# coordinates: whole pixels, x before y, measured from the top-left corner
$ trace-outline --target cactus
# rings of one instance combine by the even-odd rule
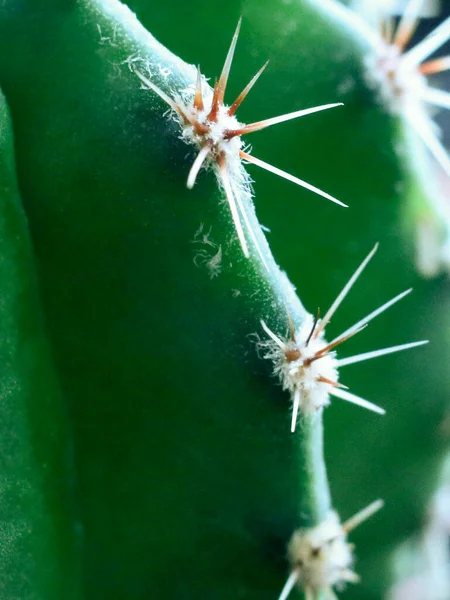
[[[16,181],[11,123],[5,99],[0,96],[1,192],[2,201],[0,222],[3,247],[0,269],[3,285],[2,293],[1,384],[2,412],[1,429],[2,447],[0,476],[1,486],[0,536],[1,542],[1,595],[5,598],[39,598],[60,597],[76,569],[76,557],[74,551],[73,521],[70,449],[67,444],[67,427],[59,384],[45,332],[36,276],[36,270],[28,228]]]
[[[19,4],[8,1],[0,8],[0,83],[11,111],[2,107],[3,304],[3,435],[5,487],[1,535],[3,596],[22,599],[159,598],[285,598],[303,589],[306,598],[333,597],[343,583],[362,583],[345,591],[345,597],[380,598],[390,584],[391,551],[416,529],[436,481],[446,441],[435,434],[445,413],[446,281],[423,281],[415,271],[413,218],[432,202],[420,143],[383,104],[377,88],[369,85],[366,59],[369,47],[352,12],[329,0],[290,2],[226,2],[219,20],[209,4],[199,0],[187,28],[185,3],[169,2],[158,8],[137,0],[128,3],[144,25],[119,0],[25,0]],[[225,108],[241,78],[241,90],[269,58],[270,64],[236,116]],[[421,338],[432,338],[430,346],[363,365],[343,382],[340,367],[421,343]],[[201,73],[220,74],[230,37],[241,13],[243,29],[230,71],[237,34],[214,91],[190,62],[201,63]],[[386,499],[386,509],[355,532],[357,565],[346,534],[382,505],[378,497]],[[246,148],[240,137],[273,124],[279,127],[253,135],[254,148]],[[342,358],[337,344],[348,339],[349,359]],[[386,416],[365,412],[341,400],[362,404]],[[382,246],[369,266],[374,250],[361,262],[376,241]],[[323,332],[332,315],[334,339]],[[175,56],[145,30],[144,26],[182,58]],[[263,234],[255,213],[272,231]],[[310,114],[341,103],[340,109]]]

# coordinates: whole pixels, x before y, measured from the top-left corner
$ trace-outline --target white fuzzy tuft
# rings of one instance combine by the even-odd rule
[[[233,116],[228,115],[229,106],[220,105],[217,116],[217,121],[209,121],[207,117],[211,109],[211,104],[203,110],[197,112],[195,116],[197,123],[206,127],[207,131],[204,133],[198,133],[192,125],[182,123],[182,139],[200,149],[206,144],[210,144],[212,148],[210,162],[215,162],[222,153],[226,155],[228,164],[234,160],[240,166],[239,151],[243,146],[242,139],[238,136],[228,140],[225,136],[225,132],[231,130],[239,129],[244,126]]]
[[[304,414],[313,414],[330,403],[330,395],[360,406],[378,414],[385,414],[385,410],[372,403],[349,392],[339,382],[338,368],[427,344],[423,341],[402,344],[364,353],[338,360],[334,349],[365,328],[373,320],[410,293],[410,289],[399,294],[368,314],[329,343],[324,338],[325,327],[329,322],[376,252],[378,245],[377,243],[352,275],[336,298],[322,320],[307,315],[301,326],[295,331],[292,325],[289,334],[286,338],[281,338],[261,320],[261,325],[267,335],[266,339],[258,342],[258,348],[263,351],[263,357],[272,361],[274,371],[284,390],[289,391],[293,408],[291,431],[295,431],[298,411]]]
[[[288,557],[293,569],[297,569],[299,574],[299,583],[304,587],[309,588],[316,592],[331,587],[349,582],[349,572],[353,564],[353,558],[346,533],[343,529],[338,516],[336,512],[332,511],[328,514],[327,518],[314,528],[296,531],[291,538],[288,548]]]
[[[249,177],[243,168],[242,159],[253,163],[297,184],[338,204],[346,205],[319,189],[244,152],[242,136],[255,132],[270,126],[341,105],[341,103],[328,104],[301,110],[246,125],[238,121],[234,115],[267,65],[267,63],[259,70],[232,104],[226,106],[224,99],[229,75],[241,24],[240,19],[231,43],[220,78],[212,90],[198,68],[195,84],[191,84],[175,93],[168,95],[152,81],[152,75],[148,66],[146,75],[135,67],[140,57],[130,57],[126,62],[139,78],[144,86],[157,94],[170,108],[170,118],[175,118],[180,125],[181,131],[180,138],[185,142],[196,147],[198,154],[187,176],[187,186],[190,190],[194,185],[201,169],[212,167],[221,187],[225,194],[239,241],[245,258],[250,258],[249,239],[260,257],[265,268],[269,269],[255,231],[250,224],[248,213],[250,209],[252,193]],[[167,79],[167,74],[160,71],[160,75]]]
[[[414,67],[409,67],[403,64],[403,55],[397,46],[383,42],[378,47],[378,53],[370,54],[365,58],[366,78],[369,86],[377,90],[383,103],[391,113],[400,115],[406,110],[408,106],[421,104],[421,96],[427,87],[427,79]]]
[[[327,598],[335,598],[333,587],[341,588],[348,583],[357,583],[359,579],[352,569],[354,561],[352,553],[352,546],[347,543],[347,534],[376,513],[384,504],[382,500],[376,500],[342,525],[338,515],[335,511],[330,511],[324,520],[315,527],[295,531],[288,545],[288,557],[291,569],[290,575],[280,595],[278,600],[286,600],[296,584],[304,590],[306,599],[316,598],[323,593]]]
[[[322,357],[311,362],[315,355],[325,349],[328,344],[324,338],[324,332],[320,333],[317,337],[310,336],[314,323],[312,316],[308,314],[300,328],[295,331],[293,339],[282,340],[283,348],[271,337],[259,343],[259,347],[264,350],[264,358],[272,360],[274,367],[274,373],[280,380],[283,390],[289,391],[292,399],[297,392],[300,401],[299,406],[302,413],[311,414],[329,404],[329,395],[332,385],[320,380],[323,378],[338,383],[337,361],[334,352],[327,353]],[[266,334],[269,330],[265,325]]]
[[[378,42],[372,46],[365,58],[365,72],[368,85],[379,92],[380,100],[389,112],[401,116],[417,135],[431,154],[445,171],[450,175],[450,160],[439,138],[439,128],[430,120],[437,107],[450,109],[450,97],[448,93],[430,86],[429,76],[450,69],[450,57],[446,56],[428,61],[430,56],[450,39],[450,18],[448,18],[420,42],[408,48],[419,21],[423,0],[409,0],[396,27],[389,12],[383,12],[382,6],[377,9],[378,19],[372,33],[378,35]]]

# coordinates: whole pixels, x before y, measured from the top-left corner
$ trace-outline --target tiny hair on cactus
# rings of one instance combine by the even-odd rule
[[[275,375],[279,378],[283,389],[289,391],[293,407],[291,425],[291,432],[295,431],[299,410],[304,414],[312,414],[330,404],[330,395],[355,404],[380,414],[386,413],[383,409],[360,397],[349,392],[347,387],[339,382],[339,368],[352,364],[426,344],[427,340],[398,345],[364,353],[341,359],[337,359],[335,348],[364,329],[376,317],[410,293],[412,289],[404,291],[370,313],[353,325],[330,342],[324,340],[324,329],[377,250],[377,243],[346,284],[322,319],[318,313],[315,320],[309,313],[299,328],[295,329],[289,318],[290,325],[288,335],[281,338],[269,328],[262,319],[261,326],[267,335],[266,339],[258,342],[258,347],[263,350],[265,358],[273,362]]]
[[[374,31],[368,31],[366,37],[371,43],[371,49],[365,60],[368,84],[379,90],[381,98],[390,111],[403,117],[445,171],[450,175],[450,158],[439,138],[439,129],[432,119],[429,110],[429,106],[450,109],[450,92],[429,85],[428,76],[450,69],[450,55],[429,60],[429,57],[450,39],[450,16],[421,41],[407,49],[415,32],[420,19],[420,12],[424,5],[424,0],[409,0],[397,25],[386,4],[377,6],[378,12]]]
[[[182,139],[197,148],[198,153],[190,169],[187,179],[187,187],[192,188],[202,167],[212,167],[225,194],[239,241],[244,255],[248,258],[250,254],[243,221],[258,253],[262,256],[257,240],[248,222],[246,213],[241,198],[242,190],[249,191],[250,187],[249,179],[242,167],[242,161],[256,165],[342,206],[347,206],[329,194],[310,184],[255,157],[245,148],[241,137],[277,124],[341,105],[342,103],[328,104],[300,110],[249,124],[240,123],[234,115],[266,67],[268,62],[258,71],[230,106],[224,104],[224,98],[241,24],[240,18],[235,32],[220,76],[212,90],[202,78],[199,66],[193,97],[188,100],[179,96],[171,98],[134,65],[133,69],[145,88],[153,90],[170,107],[177,117],[182,129]]]
[[[192,243],[196,245],[196,250],[193,262],[198,268],[203,267],[208,271],[210,279],[213,279],[220,274],[222,266],[222,246],[213,242],[211,238],[211,229],[205,233],[204,229],[204,225],[202,222],[194,236]]]
[[[313,528],[296,530],[290,540],[288,547],[288,555],[291,571],[278,600],[286,600],[295,586],[303,588],[306,600],[315,600],[322,595],[327,600],[337,600],[332,587],[341,587],[347,583],[359,583],[359,577],[352,571],[353,563],[352,546],[347,541],[347,535],[354,529],[373,515],[382,508],[384,504],[382,500],[376,500],[364,509],[341,525],[337,512],[330,511],[325,519]]]

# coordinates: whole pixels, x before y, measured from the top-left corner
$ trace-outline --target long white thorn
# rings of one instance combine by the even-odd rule
[[[345,569],[340,573],[342,573],[342,577],[345,581],[349,583],[358,584],[360,581],[360,577],[355,573],[349,569]]]
[[[341,367],[375,358],[420,346],[427,344],[428,342],[427,340],[399,345],[386,348],[357,355],[343,359],[337,360],[337,366]]]
[[[240,135],[242,135],[263,129],[280,123],[298,118],[321,111],[343,105],[343,103],[335,103],[333,104],[328,104],[300,110],[264,120],[258,122],[247,124],[240,129]]]
[[[283,350],[287,349],[286,348],[286,344],[271,330],[270,329],[263,320],[260,320],[261,325],[264,330],[269,337]]]
[[[400,48],[404,48],[410,40],[414,32],[420,17],[420,10],[423,4],[424,0],[410,0],[407,5],[398,25],[394,38],[394,44]]]
[[[384,502],[382,499],[378,499],[360,511],[355,515],[343,523],[342,527],[346,533],[348,533],[373,516],[373,515],[384,507]]]
[[[240,155],[242,159],[259,167],[264,169],[305,188],[331,201],[344,207],[348,206],[325,192],[292,175],[273,166],[243,151],[240,151]]]
[[[183,111],[180,108],[177,103],[164,92],[142,73],[138,69],[134,68],[135,73],[144,84],[146,86],[153,91],[171,107],[175,111],[184,115]]]
[[[318,326],[315,331],[314,337],[318,337],[321,332],[326,326],[352,287],[362,272],[377,250],[378,248],[378,242],[357,269],[339,294]],[[344,337],[341,334],[339,338]]]
[[[220,169],[222,182],[229,205],[233,220],[236,230],[244,255],[247,259],[250,256],[247,244],[240,220],[232,188],[230,182],[228,173],[225,166]]]
[[[409,294],[413,290],[410,288],[390,300],[356,323],[349,328],[337,337],[332,343],[337,340],[345,337],[351,334],[356,330],[359,329],[371,321],[389,308],[394,304],[402,299]]]
[[[433,31],[423,40],[406,52],[401,62],[401,64],[408,68],[414,67],[418,65],[425,59],[442,46],[450,37],[450,16]]]
[[[236,200],[238,208],[243,218],[248,231],[255,247],[267,271],[270,272],[269,268],[267,264],[263,253],[252,226],[248,218],[247,213],[241,198],[239,191],[235,187],[231,181],[230,183],[233,190],[234,196]]]
[[[278,599],[279,600],[287,600],[287,599],[298,580],[299,578],[299,574],[298,570],[294,570],[290,575],[286,582]]]
[[[203,146],[196,158],[190,170],[187,181],[187,185],[188,189],[192,189],[196,181],[199,172],[210,151],[210,146]]]
[[[294,394],[293,403],[293,409],[291,425],[291,433],[295,432],[297,421],[300,404],[300,390],[296,389]]]
[[[317,600],[313,591],[310,587],[305,587],[304,590],[305,600]]]
[[[338,600],[338,598],[336,594],[334,592],[331,586],[329,586],[325,588],[326,600]]]
[[[426,86],[420,94],[421,98],[426,102],[442,108],[450,109],[450,93],[444,90],[439,89]]]
[[[330,394],[341,399],[367,409],[371,411],[379,414],[384,415],[386,411],[380,407],[370,402],[347,391],[340,388],[333,387],[329,391]]]
[[[380,14],[379,17],[379,21],[380,25],[379,25],[382,35],[383,39],[385,40],[387,44],[392,45],[393,41],[394,34],[395,28],[395,23],[393,15],[386,15],[384,16]]]
[[[408,110],[405,115],[411,126],[416,133],[430,152],[435,158],[448,175],[450,175],[450,160],[446,150],[439,140],[426,114],[421,110]]]

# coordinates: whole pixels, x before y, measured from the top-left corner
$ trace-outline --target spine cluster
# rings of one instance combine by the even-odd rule
[[[337,106],[336,103],[305,109],[246,125],[237,119],[236,112],[266,67],[266,63],[231,104],[225,104],[225,93],[241,24],[240,20],[219,78],[211,91],[198,68],[196,82],[190,91],[170,97],[151,81],[151,76],[134,67],[144,88],[154,91],[167,104],[180,125],[180,138],[196,149],[196,157],[187,175],[187,187],[192,189],[202,168],[212,169],[225,196],[244,258],[252,258],[252,251],[265,263],[254,232],[248,221],[244,204],[250,192],[243,162],[253,164],[291,181],[342,206],[347,206],[327,193],[282,170],[255,157],[245,146],[241,137],[272,125]],[[355,271],[324,315],[308,315],[298,328],[294,326],[288,312],[280,320],[290,324],[285,332],[274,331],[264,316],[259,316],[262,330],[258,345],[261,355],[272,363],[274,376],[287,395],[286,409],[292,409],[291,432],[295,432],[297,423],[305,416],[319,419],[332,396],[384,415],[385,410],[350,392],[341,380],[340,369],[348,365],[426,344],[424,340],[370,351],[354,356],[341,358],[337,356],[337,348],[350,338],[361,332],[377,317],[412,291],[407,289],[377,308],[328,342],[325,336],[325,329],[344,299],[376,252],[377,244]],[[286,600],[296,585],[303,589],[307,600],[314,600],[323,593],[330,600],[336,598],[333,590],[349,583],[357,583],[358,578],[353,569],[352,547],[347,541],[348,533],[382,507],[382,500],[377,500],[343,524],[335,511],[331,511],[324,520],[310,528],[293,531],[287,550],[290,573],[278,600]],[[425,63],[414,75],[413,86],[406,75],[437,47],[449,30],[447,23],[431,36],[428,42],[403,55],[404,48],[414,31],[418,2],[412,0],[396,31],[389,30],[389,23],[383,23],[380,41],[375,54],[367,60],[369,75],[393,105],[409,111],[412,104],[415,111],[426,101],[442,105],[443,97],[427,86],[424,78],[427,73],[436,72],[449,62],[442,59],[436,63]],[[435,144],[428,143],[429,147],[438,159],[442,154]],[[412,102],[407,96],[412,93],[421,95],[421,101]]]

